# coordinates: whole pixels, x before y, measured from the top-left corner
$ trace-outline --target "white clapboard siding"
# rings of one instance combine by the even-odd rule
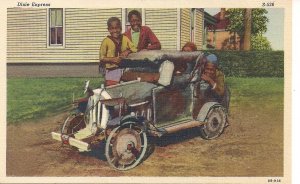
[[[92,56],[97,61],[99,57],[99,49],[101,42],[109,33],[107,30],[107,20],[113,16],[117,17],[121,19],[121,15],[122,11],[121,9],[66,9],[66,49],[90,50],[91,54],[87,54],[86,60]],[[84,59],[83,57],[79,59]]]
[[[7,11],[7,58],[9,63],[11,58],[16,56],[10,54],[10,49],[16,49],[22,52],[22,48],[29,48],[32,50],[27,52],[24,51],[19,54],[28,54],[27,58],[30,57],[30,53],[35,52],[36,49],[40,48],[45,49],[47,45],[46,46],[47,40],[46,41],[47,33],[46,31],[47,27],[47,9],[19,8],[8,8]]]
[[[48,9],[38,8],[7,8],[7,62],[11,63],[16,62],[98,62],[99,56],[99,48],[103,39],[109,34],[107,30],[107,19],[113,16],[122,19],[122,8],[106,9],[96,9],[74,8],[69,8],[65,9],[65,33],[64,37],[65,45],[63,48],[51,47],[47,46],[47,14]],[[180,21],[177,20],[178,17],[176,8],[170,9],[150,9],[146,8],[144,20],[146,25],[150,27],[160,41],[163,49],[168,50],[176,50],[179,38],[181,48],[190,39],[190,9],[181,9],[181,16]],[[196,24],[195,41],[198,47],[201,48],[202,42],[203,16],[203,11],[196,10]],[[180,38],[177,37],[178,22],[181,22],[180,29]]]
[[[190,13],[190,9],[184,8],[185,9],[181,9],[181,33],[180,48],[182,48],[185,44],[187,42],[191,41],[191,22]]]
[[[145,25],[150,27],[152,31],[153,31],[160,41],[163,50],[176,50],[177,46],[177,9],[145,9]]]
[[[47,9],[22,8],[9,8],[7,14],[7,62],[11,63],[16,62],[93,62],[97,62],[99,59],[99,48],[102,40],[109,34],[107,30],[107,22],[108,18],[115,16],[121,19],[121,8],[109,9],[97,9],[69,8],[65,9],[65,47],[63,48],[47,47]]]
[[[197,47],[198,50],[201,50],[202,49],[203,41],[203,26],[204,18],[204,14],[203,10],[196,9],[196,16],[195,33],[195,43]]]

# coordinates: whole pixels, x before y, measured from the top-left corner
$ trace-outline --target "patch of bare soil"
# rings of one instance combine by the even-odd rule
[[[39,122],[29,122],[18,125],[9,125],[7,128],[7,163],[6,167],[7,171],[7,176],[283,176],[283,110],[278,108],[268,109],[253,107],[247,107],[241,108],[233,107],[229,118],[230,126],[226,128],[223,134],[217,139],[208,141],[200,138],[197,129],[191,129],[163,137],[156,141],[156,145],[147,159],[134,169],[124,172],[113,170],[108,164],[105,159],[104,152],[104,145],[99,145],[99,149],[88,153],[79,153],[67,147],[62,147],[60,143],[51,139],[51,131],[59,131],[59,127],[66,114],[61,114],[54,117],[44,119]]]

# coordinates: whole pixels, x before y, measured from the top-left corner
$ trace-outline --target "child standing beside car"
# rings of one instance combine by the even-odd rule
[[[139,11],[135,10],[133,10],[128,13],[128,20],[130,24],[131,28],[127,30],[124,34],[125,35],[132,41],[139,51],[146,50],[160,50],[161,46],[160,42],[156,36],[150,28],[146,26],[142,26],[142,17]]]
[[[121,34],[121,23],[119,18],[115,17],[112,17],[108,19],[107,24],[110,35],[105,38],[102,42],[100,49],[100,66],[103,66],[105,69],[105,85],[108,86],[118,84],[120,80],[122,73],[122,69],[119,68],[119,64],[122,58],[126,57],[132,52],[137,52],[137,49],[129,39],[125,36]]]

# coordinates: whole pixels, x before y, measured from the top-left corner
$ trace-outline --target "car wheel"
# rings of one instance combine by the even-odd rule
[[[147,149],[147,136],[145,131],[138,127],[131,124],[125,127],[117,127],[110,133],[106,143],[105,151],[105,155],[110,166],[117,170],[127,170],[131,169],[135,167],[142,161]]]
[[[200,126],[200,136],[205,139],[212,139],[216,138],[220,136],[224,130],[226,123],[227,119],[227,115],[225,112],[224,108],[220,107],[213,107],[208,113],[208,114],[205,120],[206,124]]]
[[[85,128],[86,126],[84,122],[84,118],[83,115],[76,115],[72,114],[68,116],[64,122],[64,123],[61,129],[61,133],[63,134],[70,135],[74,134],[80,130],[81,129]]]

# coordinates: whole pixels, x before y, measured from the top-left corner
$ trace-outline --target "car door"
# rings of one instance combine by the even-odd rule
[[[166,87],[161,86],[157,88],[153,89],[153,108],[154,122],[157,127],[169,126],[170,125],[188,121],[192,120],[192,110],[193,106],[192,101],[193,97],[192,88],[189,84],[184,87],[180,86]]]

